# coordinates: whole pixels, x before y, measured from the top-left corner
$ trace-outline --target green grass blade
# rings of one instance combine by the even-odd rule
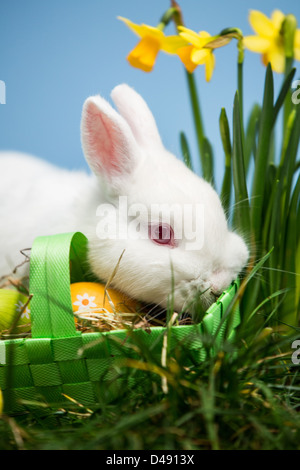
[[[297,68],[293,68],[286,77],[283,83],[274,107],[273,124],[274,125],[277,119],[278,114],[283,104],[288,93],[291,89],[291,85]]]
[[[280,161],[276,174],[273,181],[271,193],[270,197],[267,200],[267,207],[265,207],[265,214],[263,230],[263,246],[271,248],[274,244],[275,237],[274,220],[279,217],[280,198],[282,197],[283,180],[287,171],[287,167],[289,159],[287,151],[296,115],[296,111],[292,111],[287,122],[286,131],[282,146]],[[272,223],[271,222],[271,218],[275,218]]]
[[[257,295],[254,295],[253,287],[257,286],[259,287],[259,279],[256,278],[257,273],[268,260],[272,253],[273,249],[272,249],[262,257],[252,268],[247,274],[240,287],[236,295],[227,308],[225,313],[223,314],[222,321],[226,321],[225,320],[232,312],[233,306],[236,304],[237,300],[241,298],[242,302],[247,305],[242,309],[243,315],[243,320],[247,319],[250,314],[257,304]],[[245,326],[245,321],[241,322]]]
[[[193,171],[194,171],[192,163],[191,155],[187,139],[184,133],[185,132],[180,132],[180,142],[183,159],[187,167]]]
[[[262,212],[266,173],[269,155],[270,142],[273,123],[273,97],[274,93],[273,76],[270,63],[267,68],[265,83],[263,103],[258,140],[258,145],[255,160],[255,165],[251,201],[251,224],[256,244],[260,243],[260,239],[262,220]]]
[[[270,163],[267,168],[266,181],[266,194],[270,194],[268,198],[264,198],[263,204],[263,208],[264,220],[262,224],[262,231],[261,238],[263,245],[261,246],[266,247],[269,234],[269,229],[272,212],[274,206],[273,202],[275,197],[277,185],[278,184],[277,177],[277,168],[274,163]]]
[[[232,182],[231,165],[229,166],[226,165],[223,179],[221,191],[221,195],[220,195],[223,207],[226,214],[229,219],[230,216],[230,208],[231,198]]]
[[[251,313],[247,319],[247,322],[249,322],[261,309],[264,305],[272,300],[272,299],[277,297],[283,294],[286,294],[289,290],[290,289],[286,288],[273,293],[269,296],[264,299]]]
[[[192,73],[186,72],[187,77],[189,94],[193,117],[195,128],[198,147],[199,154],[202,168],[202,174],[204,179],[207,179],[208,175],[206,164],[205,154],[204,149],[204,139],[205,135],[203,122],[201,110],[198,93],[194,76]]]
[[[263,231],[264,235],[263,237],[267,247],[275,247],[274,253],[269,262],[269,280],[270,290],[274,291],[284,286],[288,286],[287,275],[283,273],[283,270],[294,272],[291,260],[287,255],[289,248],[286,241],[288,236],[288,218],[291,196],[293,176],[294,176],[295,163],[299,141],[300,127],[300,108],[297,115],[293,109],[287,122],[281,158],[269,203],[266,215],[264,228]],[[290,309],[285,302],[281,311],[286,313]],[[292,293],[287,296],[289,300]]]
[[[282,189],[281,198],[282,216],[280,222],[282,236],[278,244],[280,247],[280,264],[283,266],[285,262],[285,252],[287,248],[285,244],[285,239],[287,235],[285,231],[287,228],[287,220],[291,198],[293,180],[299,142],[300,128],[300,108],[298,107],[296,114],[293,109],[290,115],[296,117],[292,120],[288,119],[288,123],[291,122],[290,128],[286,125],[286,138],[288,135],[288,142],[285,149],[285,153],[281,162],[282,168],[281,175]]]
[[[290,87],[287,91],[287,95],[285,101],[284,99],[283,114],[283,137],[285,134],[287,120],[289,116],[292,109],[292,91]],[[285,64],[285,77],[288,77],[292,70],[294,59],[293,61],[293,57],[286,57]]]
[[[214,175],[214,163],[213,150],[210,142],[207,137],[204,137],[203,143],[204,151],[205,166],[206,170],[205,171],[206,175],[205,179],[209,182],[214,186],[215,186]]]
[[[245,153],[244,157],[245,161],[245,167],[246,173],[248,172],[251,156],[256,154],[256,139],[258,127],[261,115],[261,107],[257,104],[255,104],[252,109],[247,123],[245,139]]]
[[[296,303],[297,319],[297,324],[299,324],[300,316],[300,274],[299,276],[300,270],[300,243],[298,239],[296,254],[295,252],[295,259],[296,257],[295,263],[297,276],[296,277],[296,290],[295,299]],[[297,212],[297,227],[299,227],[300,225],[300,204],[299,204]]]
[[[285,209],[284,214],[287,214],[292,188],[293,179],[294,175],[294,171],[296,164],[297,153],[299,148],[300,126],[300,106],[297,107],[296,115],[292,131],[290,136],[289,143],[287,150],[288,162],[288,168],[286,180],[286,190],[287,196],[285,200]]]
[[[223,180],[221,190],[221,200],[226,214],[229,216],[229,212],[231,196],[232,178],[231,168],[232,150],[231,145],[229,125],[227,116],[226,112],[224,108],[222,108],[219,119],[219,125],[222,144],[225,156],[225,168]]]
[[[275,130],[274,127],[271,133],[270,140],[269,157],[268,163],[271,164],[275,164],[276,149],[275,136]]]
[[[261,279],[257,277],[259,271],[269,260],[273,253],[274,249],[272,248],[259,260],[247,275],[243,283],[247,286],[244,295],[243,295],[241,304],[243,313],[243,318],[244,320],[242,326],[245,330],[245,337],[249,332],[249,326],[247,324],[247,320],[260,301],[259,295],[261,288]],[[253,322],[252,328],[254,332],[257,328],[261,326],[261,318],[257,318],[257,321]],[[240,286],[243,288],[243,285]]]
[[[272,162],[268,165],[267,170],[267,177],[266,181],[267,189],[268,193],[271,194],[272,187],[274,186],[274,182],[276,179],[277,172],[277,168],[275,164]]]
[[[290,142],[290,140],[296,117],[296,111],[297,110],[293,109],[288,117],[285,129],[285,133],[282,145],[281,155],[280,159],[279,168],[283,167],[286,156],[287,149]]]
[[[296,275],[297,269],[295,260],[297,251],[297,245],[299,242],[299,225],[297,228],[297,208],[299,204],[299,176],[293,191],[293,184],[295,164],[296,160],[299,143],[300,127],[300,108],[298,107],[296,117],[286,153],[288,160],[284,183],[285,183],[285,198],[283,207],[282,224],[282,235],[279,246],[280,254],[280,265],[283,266],[285,273],[283,273],[281,282],[285,285],[296,286]],[[296,292],[295,289],[290,292],[284,305],[285,314],[288,315],[288,321],[295,325],[297,319],[297,307],[298,299],[294,297]]]
[[[231,146],[230,133],[229,124],[226,111],[224,107],[223,109],[222,107],[219,119],[219,124],[220,132],[223,148],[225,155],[225,164],[231,165],[231,156],[232,150]]]
[[[284,259],[284,270],[286,271],[284,274],[284,284],[291,287],[291,289],[288,295],[285,303],[285,307],[287,314],[284,318],[285,321],[294,325],[298,325],[298,304],[300,297],[300,293],[297,287],[297,276],[300,277],[300,266],[296,266],[298,261],[296,256],[298,248],[300,245],[300,237],[299,226],[297,226],[297,206],[299,205],[300,191],[300,174],[299,174],[291,199],[287,221],[287,229]]]
[[[234,221],[237,229],[241,233],[248,239],[250,235],[250,211],[244,164],[244,158],[243,141],[240,116],[239,96],[237,91],[234,99],[233,120],[233,148],[232,155],[233,175],[233,179],[235,195],[235,208]]]

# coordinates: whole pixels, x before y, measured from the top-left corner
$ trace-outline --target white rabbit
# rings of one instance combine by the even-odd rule
[[[83,232],[89,239],[88,254],[91,269],[100,280],[105,281],[109,278],[123,251],[124,253],[112,285],[134,298],[166,307],[172,291],[175,310],[186,310],[195,297],[201,295],[202,304],[206,309],[241,271],[248,259],[248,250],[242,238],[228,229],[226,218],[218,195],[210,185],[187,168],[184,164],[164,148],[152,114],[141,96],[124,83],[112,90],[112,98],[118,109],[119,113],[102,97],[94,96],[87,99],[83,107],[81,130],[82,145],[85,157],[94,175],[60,169],[32,157],[21,154],[5,153],[0,154],[1,227],[0,240],[0,275],[7,274],[20,260],[13,257],[22,249],[30,247],[36,236],[77,230]]]

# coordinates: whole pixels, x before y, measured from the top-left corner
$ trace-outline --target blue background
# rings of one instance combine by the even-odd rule
[[[184,69],[178,57],[160,53],[154,69],[150,74],[128,66],[126,56],[139,40],[121,21],[117,20],[118,15],[126,17],[137,23],[145,23],[155,26],[169,5],[168,0],[109,0],[0,0],[0,79],[6,82],[6,105],[0,105],[0,149],[28,152],[67,168],[87,168],[81,149],[79,133],[82,104],[89,95],[99,93],[108,99],[112,88],[117,84],[125,82],[132,86],[145,98],[153,112],[166,147],[180,157],[179,130],[184,130],[188,138],[198,174],[200,170],[193,124]],[[221,107],[225,107],[231,122],[233,98],[237,87],[236,76],[236,42],[232,41],[227,47],[215,51],[216,67],[211,83],[205,83],[203,66],[198,67],[195,74],[200,96],[206,132],[213,145],[216,158],[216,172],[218,189],[223,175],[224,158],[220,140],[218,123]],[[246,36],[253,33],[248,21],[249,9],[258,9],[269,16],[276,7],[286,13],[294,13],[300,23],[300,3],[293,0],[242,1],[238,0],[220,1],[180,0],[186,26],[197,31],[204,30],[214,34],[229,26],[240,27]],[[255,100],[261,103],[265,70],[259,55],[246,51],[244,69],[245,119],[250,109]],[[282,81],[282,76],[275,75],[275,86],[277,91]],[[174,24],[167,26],[166,34],[175,34]],[[299,61],[297,73],[299,79]]]

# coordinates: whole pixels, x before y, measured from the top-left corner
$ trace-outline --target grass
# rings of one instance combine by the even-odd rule
[[[251,249],[251,261],[240,291],[241,322],[234,340],[216,344],[214,336],[206,334],[202,339],[207,351],[206,359],[200,363],[191,358],[189,350],[179,344],[172,356],[166,354],[162,364],[152,352],[138,342],[135,346],[139,358],[135,361],[129,356],[115,368],[115,380],[121,377],[124,381],[116,399],[111,400],[107,387],[99,382],[101,401],[96,407],[88,408],[69,399],[69,406],[48,407],[44,402],[26,403],[28,412],[17,416],[3,416],[0,420],[0,449],[53,449],[150,450],[271,449],[300,449],[300,388],[299,365],[300,349],[295,340],[299,339],[300,289],[299,275],[300,267],[299,219],[300,215],[299,201],[300,183],[297,159],[300,130],[300,106],[292,104],[290,90],[295,71],[292,67],[292,61],[288,58],[285,75],[279,95],[274,98],[273,75],[270,65],[267,67],[262,105],[255,103],[247,121],[244,126],[243,107],[242,61],[238,65],[238,89],[234,99],[231,137],[230,126],[231,119],[223,108],[219,116],[220,134],[225,156],[225,165],[221,196],[225,208],[234,228],[245,236]],[[205,133],[194,76],[188,73],[188,83],[195,122],[200,159],[204,178],[214,183],[214,159],[212,147]],[[193,167],[188,141],[182,131],[180,138],[184,159],[189,168]],[[140,387],[133,392],[130,387],[130,380],[138,373],[142,373]],[[282,126],[282,141],[278,150],[274,145],[274,131]],[[249,185],[249,171],[251,159],[254,163],[254,173]]]
[[[146,380],[141,390],[133,396],[125,385],[115,401],[110,400],[105,387],[101,391],[102,402],[95,408],[86,408],[70,401],[70,407],[49,408],[43,402],[33,403],[28,402],[28,413],[13,417],[3,417],[0,423],[0,449],[63,449],[140,450],[145,449],[158,450],[235,449],[299,449],[300,435],[299,393],[300,385],[297,366],[291,362],[291,338],[269,330],[264,330],[251,339],[245,340],[244,335],[238,334],[234,343],[224,343],[213,357],[209,355],[203,363],[186,365],[188,351],[178,348],[175,357],[169,357],[162,375],[166,378],[167,390],[163,391],[161,375],[154,372],[157,361],[148,350],[139,349],[140,361],[150,366],[145,373]],[[128,359],[118,371],[126,382],[135,372]],[[207,345],[212,340],[209,336],[206,340]],[[234,349],[239,353],[233,354]]]

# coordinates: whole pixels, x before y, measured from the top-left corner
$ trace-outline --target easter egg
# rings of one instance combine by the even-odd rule
[[[1,389],[0,390],[0,416],[1,416],[3,408],[3,399]]]
[[[88,282],[71,283],[71,295],[73,311],[76,312],[80,310],[91,310],[98,308],[103,308],[112,313],[118,313],[135,312],[138,307],[138,302],[130,298],[123,293],[109,287],[106,291],[109,295],[105,295],[105,285],[100,283]]]
[[[7,330],[12,327],[17,317],[19,317],[17,324],[16,332],[21,333],[30,331],[30,308],[28,304],[22,313],[21,312],[28,299],[25,295],[23,295],[16,290],[10,289],[0,289],[0,332]]]

